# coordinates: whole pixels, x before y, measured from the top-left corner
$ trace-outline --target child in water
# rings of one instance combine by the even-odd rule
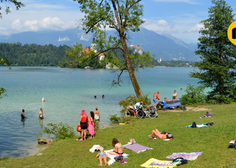
[[[100,146],[96,147],[100,150],[100,153],[95,156],[99,158],[99,160],[100,164],[97,166],[102,166],[102,158],[104,161],[105,165],[108,165],[108,163],[106,159],[107,159],[106,153],[104,153],[104,148]]]

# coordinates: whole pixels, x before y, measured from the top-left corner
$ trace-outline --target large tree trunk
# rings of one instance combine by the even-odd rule
[[[123,48],[124,54],[125,55],[125,59],[127,67],[131,81],[135,91],[137,97],[142,97],[142,94],[138,83],[135,76],[131,62],[129,55],[128,49],[125,39],[125,37],[121,37],[123,36],[120,37]]]

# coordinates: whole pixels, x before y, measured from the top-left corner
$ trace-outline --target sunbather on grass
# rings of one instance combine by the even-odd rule
[[[119,156],[122,156],[123,155],[123,151],[122,144],[115,138],[113,138],[112,143],[112,147],[114,148],[113,152],[108,152],[108,154]]]
[[[100,146],[98,146],[98,148],[100,151],[99,155],[98,153],[96,157],[100,158],[99,159],[100,164],[97,166],[102,166],[102,160],[104,160],[105,165],[108,165],[108,163],[106,159],[107,159],[106,153],[104,153],[104,148]]]
[[[156,137],[160,139],[173,139],[173,136],[169,133],[160,133],[160,131],[156,129],[154,130],[152,130],[152,134],[149,135],[150,138]]]

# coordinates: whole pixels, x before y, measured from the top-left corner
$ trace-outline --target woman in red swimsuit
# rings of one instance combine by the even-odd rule
[[[81,141],[86,140],[86,132],[88,125],[88,116],[86,114],[85,110],[82,110],[80,118],[81,132],[81,139],[78,140]]]

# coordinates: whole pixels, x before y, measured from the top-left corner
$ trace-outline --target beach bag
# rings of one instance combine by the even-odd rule
[[[193,122],[191,126],[191,128],[196,128],[197,126],[195,122]]]
[[[173,163],[177,163],[177,166],[184,164],[187,164],[187,160],[181,157],[177,157],[179,158],[175,158],[172,162]]]
[[[79,125],[77,125],[77,132],[81,132],[81,126]]]

